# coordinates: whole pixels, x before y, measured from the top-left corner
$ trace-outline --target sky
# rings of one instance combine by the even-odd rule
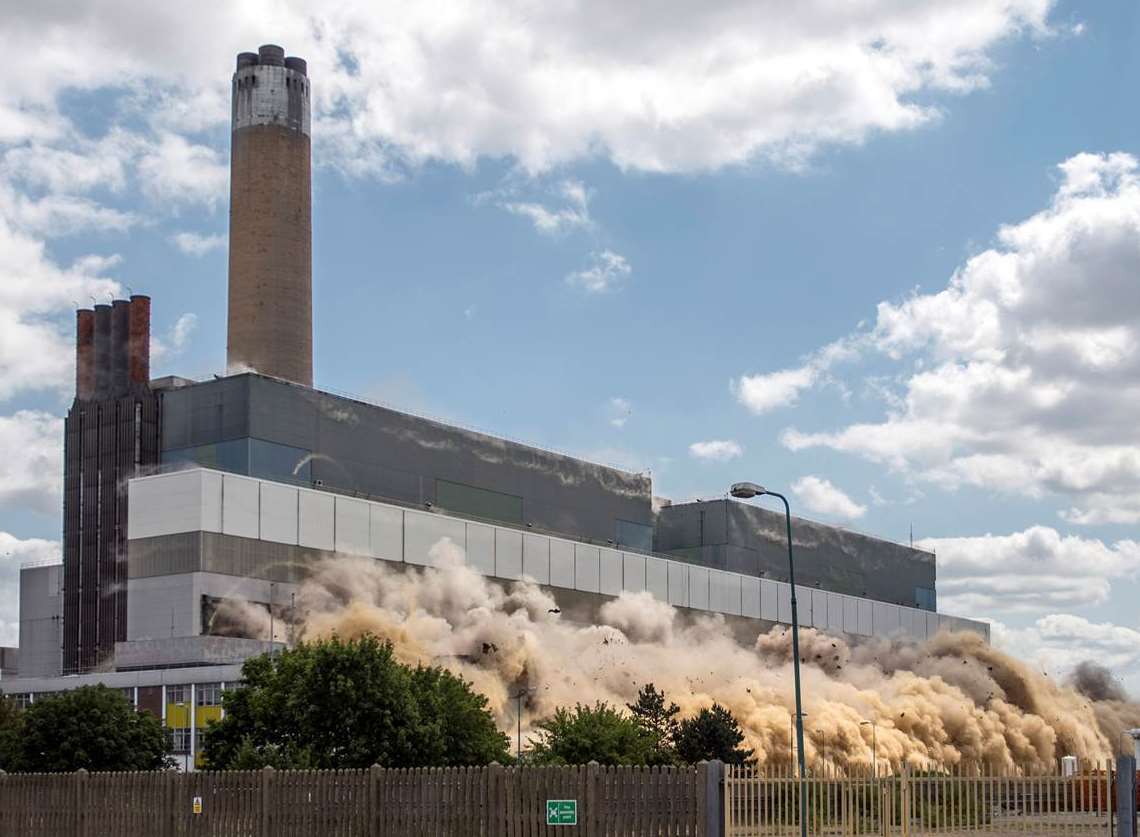
[[[7,66],[0,105],[0,643],[16,641],[18,565],[59,556],[62,417],[74,395],[73,309],[132,290],[153,296],[155,373],[202,378],[224,373],[230,79],[236,53],[271,41],[308,60],[313,95],[315,384],[653,476],[655,494],[677,500],[721,497],[732,481],[754,480],[789,494],[794,513],[935,551],[941,611],[992,621],[994,641],[1058,676],[1084,658],[1110,665],[1132,690],[1140,693],[1140,423],[1140,116],[1134,103],[1140,67],[1140,7],[1124,0],[1085,4],[1030,0],[597,3],[441,2],[415,4],[262,2],[146,4],[109,0],[29,4],[8,1],[0,25]]]

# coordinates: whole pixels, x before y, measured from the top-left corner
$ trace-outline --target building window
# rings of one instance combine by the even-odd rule
[[[441,479],[436,479],[436,503],[441,509],[477,518],[521,524],[523,520],[523,497],[449,481]]]
[[[192,730],[189,728],[173,728],[170,730],[173,751],[177,753],[186,753],[190,751],[192,738]]]
[[[221,706],[221,695],[222,689],[220,683],[207,683],[203,684],[199,684],[196,689],[196,703],[198,707]]]
[[[180,684],[176,685],[166,685],[166,704],[187,704],[189,701],[189,686],[185,684]]]
[[[135,687],[122,687],[118,690],[133,708],[135,704]]]
[[[32,695],[29,693],[14,693],[7,696],[19,709],[26,709],[32,701]]]
[[[312,451],[254,438],[249,438],[249,475],[279,482],[298,482],[307,486],[312,483]]]
[[[652,551],[653,531],[651,526],[620,519],[616,519],[616,542],[618,546],[623,546],[647,552]]]
[[[915,608],[933,612],[936,611],[936,592],[933,588],[915,587]]]

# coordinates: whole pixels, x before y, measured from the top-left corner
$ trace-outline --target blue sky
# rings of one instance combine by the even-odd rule
[[[0,245],[0,432],[9,454],[0,471],[0,636],[13,640],[15,566],[58,549],[58,418],[69,400],[71,302],[128,288],[153,295],[159,372],[205,377],[224,367],[229,79],[234,53],[272,40],[309,59],[314,91],[314,267],[317,384],[654,475],[656,493],[676,499],[720,496],[731,481],[750,478],[789,491],[796,512],[904,542],[910,532],[940,555],[940,592],[947,611],[997,620],[999,642],[1060,672],[1082,657],[1103,660],[1140,687],[1140,627],[1134,609],[1140,565],[1140,435],[1130,418],[1140,398],[1134,310],[1140,297],[1140,119],[1134,101],[1140,19],[1135,3],[968,2],[958,4],[866,2],[858,14],[826,4],[671,4],[667,14],[630,4],[619,13],[584,1],[533,15],[515,3],[374,11],[347,3],[320,14],[272,3],[274,26],[249,4],[204,4],[194,15],[173,9],[23,10],[4,23],[22,67],[0,95]]]

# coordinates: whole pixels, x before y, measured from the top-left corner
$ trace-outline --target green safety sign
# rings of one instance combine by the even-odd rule
[[[577,825],[577,800],[546,800],[546,825]]]

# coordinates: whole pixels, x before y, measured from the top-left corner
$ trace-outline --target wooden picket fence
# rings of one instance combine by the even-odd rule
[[[606,767],[595,764],[565,767],[488,767],[309,771],[157,772],[0,775],[0,834],[24,837],[187,837],[201,835],[221,837],[362,837],[406,835],[417,837],[530,837],[537,835],[605,837],[663,836],[719,837],[721,764],[717,762],[681,768]],[[547,825],[547,800],[577,800],[577,825]]]
[[[876,776],[872,772],[816,770],[803,781],[788,771],[770,771],[749,767],[724,767],[724,837],[797,837],[800,833],[800,794],[805,795],[809,835],[904,837],[988,835],[1079,835],[1083,837],[1114,837],[1115,767],[1109,762],[1077,775],[984,772],[959,768],[922,771],[909,768]]]

